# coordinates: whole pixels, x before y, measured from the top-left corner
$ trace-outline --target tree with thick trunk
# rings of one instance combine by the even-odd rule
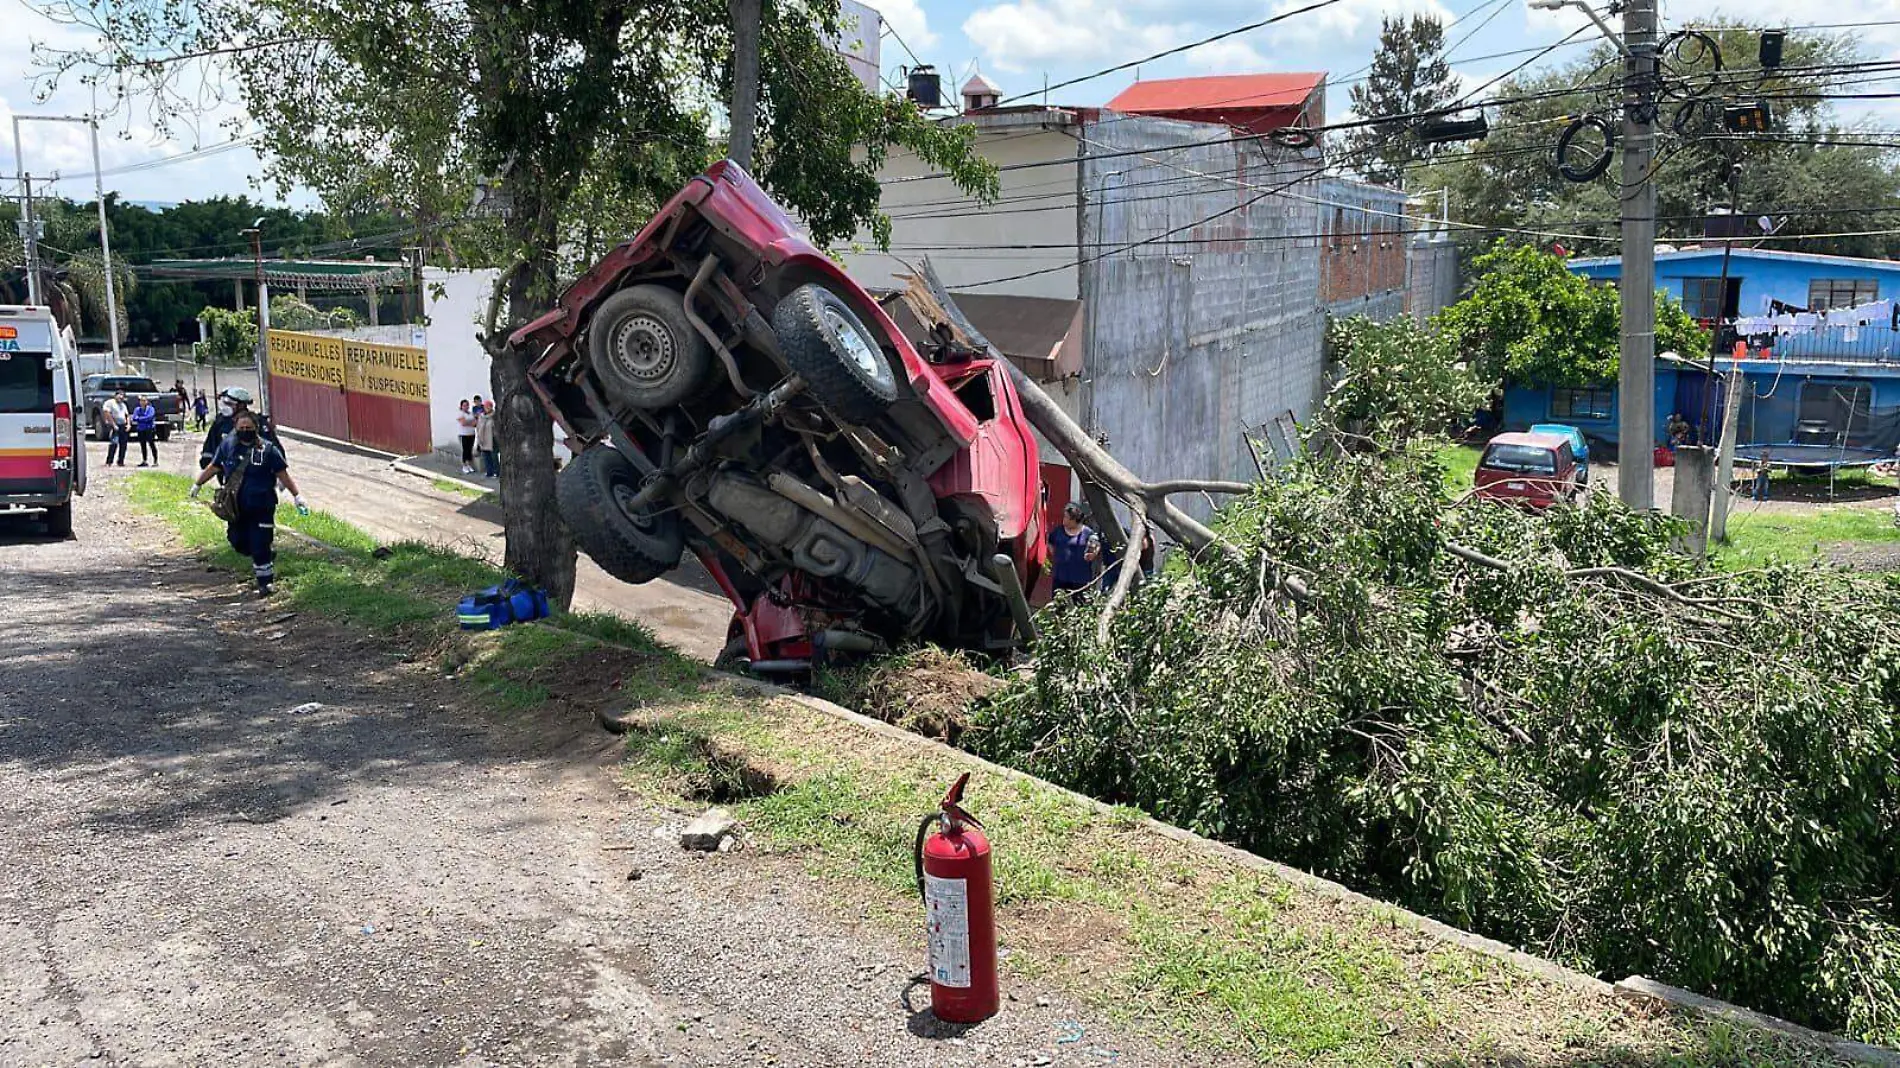
[[[867,92],[830,45],[843,20],[836,0],[727,0],[463,0],[404,5],[355,0],[27,0],[41,13],[72,28],[77,48],[40,48],[41,88],[50,91],[67,74],[107,84],[102,99],[150,103],[150,122],[168,134],[196,124],[207,99],[228,99],[233,85],[259,130],[266,175],[281,187],[311,186],[334,205],[387,201],[417,219],[443,220],[404,240],[453,251],[461,265],[505,267],[483,334],[497,403],[506,567],[566,604],[572,592],[576,553],[555,509],[552,429],[524,375],[535,354],[513,352],[505,338],[556,299],[560,275],[585,265],[563,260],[563,249],[593,248],[589,233],[630,236],[653,210],[709,162],[712,119],[700,102],[731,93],[734,153],[822,244],[868,230],[874,243],[888,240],[888,223],[879,212],[878,167],[892,148],[905,149],[979,199],[996,195],[996,170],[973,151],[973,130],[937,126],[907,102]],[[479,211],[445,207],[474,204],[477,185],[490,190]]]

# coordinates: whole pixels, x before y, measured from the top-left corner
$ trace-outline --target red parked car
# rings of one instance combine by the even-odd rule
[[[638,584],[672,571],[690,549],[736,606],[725,660],[745,660],[760,673],[793,673],[832,653],[873,651],[897,639],[921,638],[967,648],[1007,648],[1029,624],[1026,598],[1045,565],[1037,445],[1005,367],[950,347],[919,353],[871,296],[806,239],[742,168],[724,160],[680,190],[632,240],[615,248],[563,292],[555,308],[515,332],[512,343],[533,353],[530,380],[576,454],[558,479],[558,508],[581,548],[611,575]]]
[[[1508,501],[1539,509],[1561,502],[1574,503],[1582,492],[1580,473],[1569,438],[1560,435],[1541,433],[1504,433],[1493,437],[1484,450],[1474,476],[1475,497],[1482,500]]]

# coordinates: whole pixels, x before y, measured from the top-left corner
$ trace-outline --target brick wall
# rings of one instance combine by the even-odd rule
[[[1326,178],[1319,183],[1319,227],[1326,235],[1320,247],[1320,303],[1334,316],[1364,315],[1386,320],[1402,313],[1407,285],[1407,225],[1404,194],[1398,190],[1340,178]]]

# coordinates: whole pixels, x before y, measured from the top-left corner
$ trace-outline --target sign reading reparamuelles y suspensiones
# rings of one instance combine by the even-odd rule
[[[308,382],[340,388],[348,392],[383,396],[406,401],[427,402],[429,396],[427,352],[417,347],[373,343],[305,333],[270,330],[267,345],[271,373]]]

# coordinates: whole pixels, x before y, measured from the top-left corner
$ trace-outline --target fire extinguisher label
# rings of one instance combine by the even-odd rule
[[[966,880],[941,878],[925,874],[928,941],[928,966],[932,982],[943,987],[966,988],[971,985],[969,906]]]

